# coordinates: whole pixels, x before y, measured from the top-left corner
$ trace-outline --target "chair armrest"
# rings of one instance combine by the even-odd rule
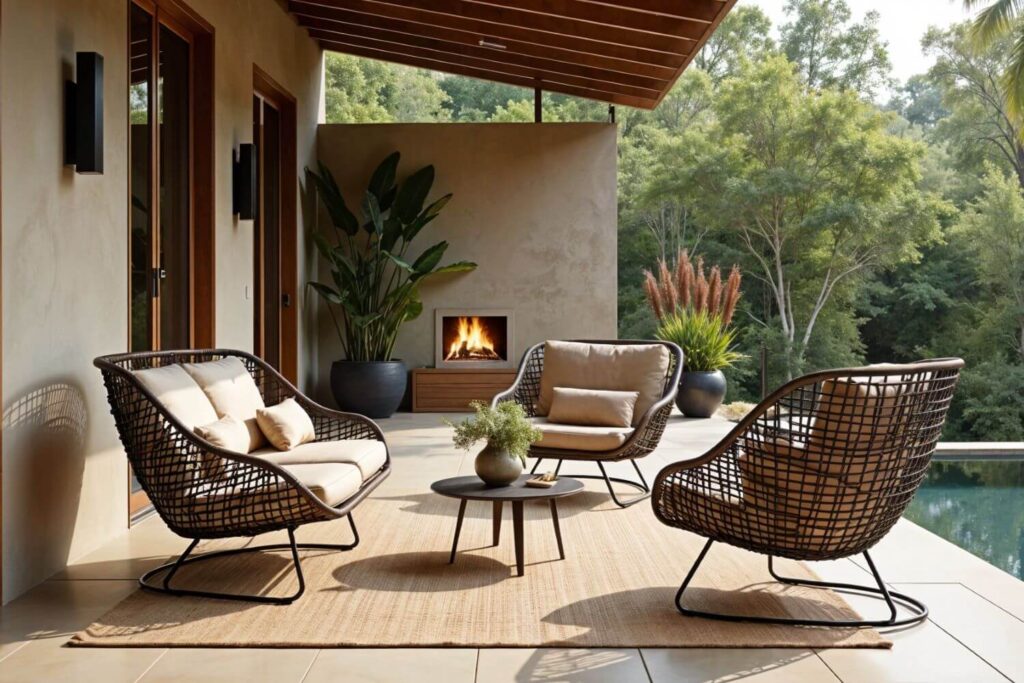
[[[294,396],[297,403],[305,409],[313,421],[316,434],[316,441],[327,441],[349,439],[364,439],[384,442],[385,438],[382,430],[373,420],[361,414],[339,411],[324,406],[299,393]]]

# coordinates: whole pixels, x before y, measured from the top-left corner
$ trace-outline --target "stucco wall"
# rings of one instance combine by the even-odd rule
[[[127,0],[3,0],[0,70],[4,89],[0,127],[3,162],[3,597],[5,602],[127,528],[127,471],[98,372],[90,364],[95,356],[127,349]],[[321,85],[319,49],[274,0],[193,0],[190,7],[215,27],[216,225],[216,340],[219,345],[252,349],[252,301],[246,299],[246,287],[252,284],[253,223],[235,221],[231,214],[231,150],[236,143],[251,141],[253,62],[298,97],[298,167],[309,165],[314,158]],[[97,176],[76,175],[62,164],[63,81],[76,50],[99,51],[105,58],[105,174]],[[300,378],[307,378],[316,349],[309,339],[300,340]],[[308,251],[301,247],[300,278],[305,279]],[[300,201],[300,233],[305,222]],[[300,322],[300,334],[311,326]]]
[[[433,197],[449,192],[455,195],[440,217],[420,234],[412,256],[442,238],[451,242],[444,262],[465,259],[479,263],[476,272],[440,277],[422,287],[424,315],[402,328],[395,353],[412,367],[433,365],[434,315],[435,308],[489,307],[515,309],[515,361],[529,345],[550,338],[615,338],[617,326],[616,133],[614,124],[463,124],[320,125],[318,145],[320,159],[332,170],[350,204],[357,207],[370,174],[379,161],[395,149],[402,153],[400,178],[430,162],[437,168]],[[320,396],[327,396],[330,363],[342,356],[332,325],[320,322]],[[320,214],[320,224],[326,225],[326,215]]]

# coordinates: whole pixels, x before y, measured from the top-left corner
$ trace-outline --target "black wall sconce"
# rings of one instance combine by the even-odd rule
[[[233,155],[233,213],[239,216],[240,220],[252,220],[256,218],[257,183],[257,170],[255,145],[251,143],[244,143],[239,145],[237,156]]]
[[[76,52],[76,81],[65,81],[65,128],[64,161],[66,165],[74,165],[79,174],[103,174],[103,56],[95,52]]]

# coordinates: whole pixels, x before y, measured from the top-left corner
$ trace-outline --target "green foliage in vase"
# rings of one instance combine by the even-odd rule
[[[420,316],[423,308],[418,287],[425,278],[444,273],[468,272],[477,268],[474,262],[459,261],[442,266],[440,262],[449,245],[447,241],[440,241],[425,249],[413,260],[408,253],[412,243],[422,230],[438,216],[453,195],[448,194],[426,204],[434,179],[434,167],[428,165],[414,172],[400,184],[395,181],[400,154],[396,152],[384,159],[372,174],[363,198],[360,219],[350,210],[330,170],[320,164],[318,173],[308,171],[331,220],[332,231],[314,230],[313,239],[317,249],[329,268],[330,282],[311,281],[307,285],[324,298],[347,359],[355,361],[390,361],[401,324]]]
[[[445,423],[455,429],[453,441],[457,448],[468,450],[479,441],[485,441],[492,447],[506,450],[526,464],[526,458],[530,445],[540,440],[542,433],[527,420],[524,409],[513,401],[504,401],[494,408],[485,403],[475,401],[471,403],[476,413],[474,417],[465,419],[457,424],[445,419]]]

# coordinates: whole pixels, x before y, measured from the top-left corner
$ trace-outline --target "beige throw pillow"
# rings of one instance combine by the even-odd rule
[[[282,451],[291,449],[315,439],[315,433],[314,426],[310,417],[294,399],[289,398],[274,406],[259,409],[256,414],[258,425],[262,432],[274,447]]]
[[[216,446],[226,450],[244,454],[249,452],[250,435],[245,423],[229,414],[214,422],[194,428],[195,434]]]
[[[197,426],[214,422],[219,418],[211,403],[200,387],[180,365],[169,365],[162,367],[134,371],[134,375],[141,385],[151,393],[163,407],[189,430]]]
[[[635,406],[639,396],[637,391],[624,391],[581,389],[562,387],[554,387],[553,398],[548,417],[549,422],[574,425],[622,427],[631,427]]]
[[[243,422],[247,428],[250,436],[250,441],[245,453],[265,446],[266,441],[256,421],[256,411],[265,407],[262,397],[250,373],[238,357],[229,356],[219,360],[194,364],[184,364],[183,368],[203,390],[219,417],[230,415]]]
[[[648,409],[662,397],[671,357],[667,348],[659,344],[628,344],[622,345],[556,341],[547,341],[545,345],[544,365],[541,377],[540,392],[536,407],[538,415],[548,416],[556,387],[637,392],[638,398],[634,408],[632,426],[636,426]]]

